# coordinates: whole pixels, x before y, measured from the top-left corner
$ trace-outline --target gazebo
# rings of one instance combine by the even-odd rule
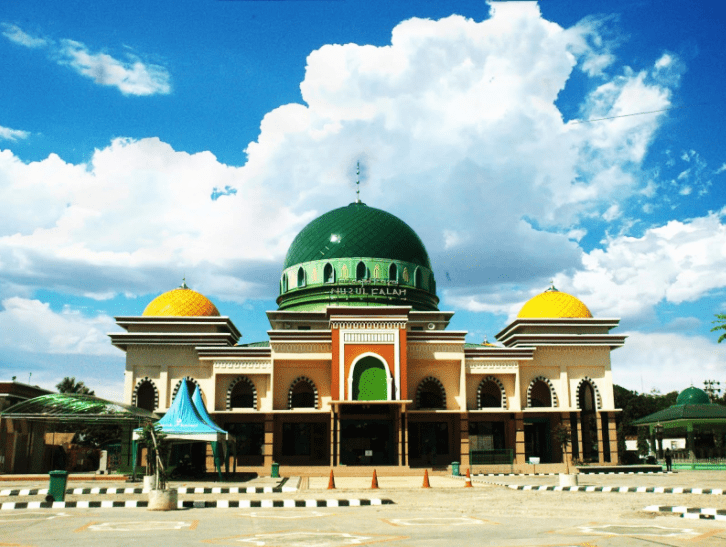
[[[634,425],[648,429],[651,446],[656,446],[656,440],[661,442],[659,454],[662,458],[662,440],[664,436],[686,438],[686,450],[673,452],[676,460],[686,460],[694,467],[702,468],[717,459],[723,459],[726,455],[724,444],[726,436],[726,407],[711,402],[707,392],[692,386],[680,392],[675,405],[637,420]],[[709,462],[701,462],[697,460],[709,460]]]
[[[43,437],[48,426],[52,427],[57,424],[80,424],[84,425],[101,424],[119,424],[125,431],[121,440],[121,459],[125,466],[128,462],[129,452],[128,441],[130,437],[131,429],[145,422],[158,420],[158,415],[143,409],[93,396],[69,393],[52,393],[17,403],[0,414],[0,418],[8,420],[10,431],[27,431],[30,438],[28,442],[33,447],[28,456],[34,464],[29,467],[39,472],[42,461],[44,441]],[[36,423],[36,428],[31,427]]]
[[[175,443],[210,442],[213,451],[215,468],[218,474],[219,479],[223,481],[220,462],[224,457],[225,465],[225,474],[229,472],[228,453],[228,446],[230,441],[234,441],[234,437],[217,426],[209,415],[204,404],[199,387],[196,386],[194,395],[190,397],[187,381],[183,379],[176,396],[170,408],[158,424],[166,436],[166,440]],[[138,439],[140,438],[141,428],[133,431],[133,449],[134,477],[136,466],[138,447]],[[231,442],[235,449],[235,443]],[[236,470],[236,459],[234,472]]]

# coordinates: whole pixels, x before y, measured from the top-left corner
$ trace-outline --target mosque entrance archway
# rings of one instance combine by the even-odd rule
[[[386,364],[380,357],[373,355],[367,355],[362,357],[353,363],[350,375],[350,391],[352,400],[361,401],[383,401],[390,400],[391,386],[391,379]]]

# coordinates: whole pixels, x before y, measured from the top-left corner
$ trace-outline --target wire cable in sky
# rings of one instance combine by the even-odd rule
[[[576,124],[587,123],[612,119],[626,117],[643,115],[663,112],[671,110],[680,109],[686,108],[694,106],[698,106],[709,103],[698,103],[698,104],[679,106],[671,107],[659,110],[642,112],[626,114],[614,116],[595,119],[581,120],[572,120],[568,123]]]

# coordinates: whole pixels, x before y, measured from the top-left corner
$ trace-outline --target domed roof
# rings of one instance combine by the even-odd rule
[[[677,398],[676,402],[676,406],[681,405],[710,404],[711,402],[707,393],[701,389],[691,386],[682,391]]]
[[[415,264],[431,269],[430,260],[423,243],[416,233],[404,222],[390,213],[371,207],[359,202],[354,202],[347,206],[332,210],[309,223],[294,239],[287,253],[284,264],[285,269],[294,265],[312,261],[336,258],[365,257],[398,260]]]
[[[591,318],[593,317],[589,309],[580,300],[573,296],[551,287],[544,292],[534,297],[524,304],[517,317],[520,318]]]
[[[142,315],[145,316],[173,316],[177,317],[200,316],[221,316],[215,305],[203,295],[187,287],[185,282],[178,288],[164,293],[157,297],[148,304]]]

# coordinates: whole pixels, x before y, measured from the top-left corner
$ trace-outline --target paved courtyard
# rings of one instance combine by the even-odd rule
[[[559,477],[476,477],[473,488],[465,488],[463,479],[440,476],[430,476],[431,489],[421,489],[422,477],[380,477],[378,490],[370,490],[371,478],[336,478],[336,490],[327,490],[328,477],[285,480],[286,490],[297,486],[295,491],[251,493],[223,493],[219,489],[239,487],[261,489],[281,485],[267,477],[244,483],[182,483],[174,484],[190,493],[180,494],[180,501],[250,501],[262,506],[243,508],[186,508],[171,512],[152,512],[142,508],[49,508],[11,509],[9,504],[43,500],[40,494],[9,494],[20,489],[47,488],[47,482],[1,482],[0,546],[85,545],[237,545],[327,547],[384,543],[394,546],[463,545],[524,546],[570,546],[597,547],[633,545],[726,546],[726,520],[683,519],[678,513],[654,512],[652,506],[726,510],[726,480],[725,473],[704,471],[651,475],[614,475],[580,476],[580,484],[595,486],[705,489],[716,494],[641,492],[587,492],[516,490],[502,485],[557,486]],[[86,494],[68,495],[67,501],[146,500],[146,494]],[[124,483],[71,483],[68,488],[134,488]],[[272,507],[274,500],[306,500],[306,507]],[[371,500],[374,505],[344,507],[345,500]],[[391,500],[392,505],[377,505],[374,500]]]

